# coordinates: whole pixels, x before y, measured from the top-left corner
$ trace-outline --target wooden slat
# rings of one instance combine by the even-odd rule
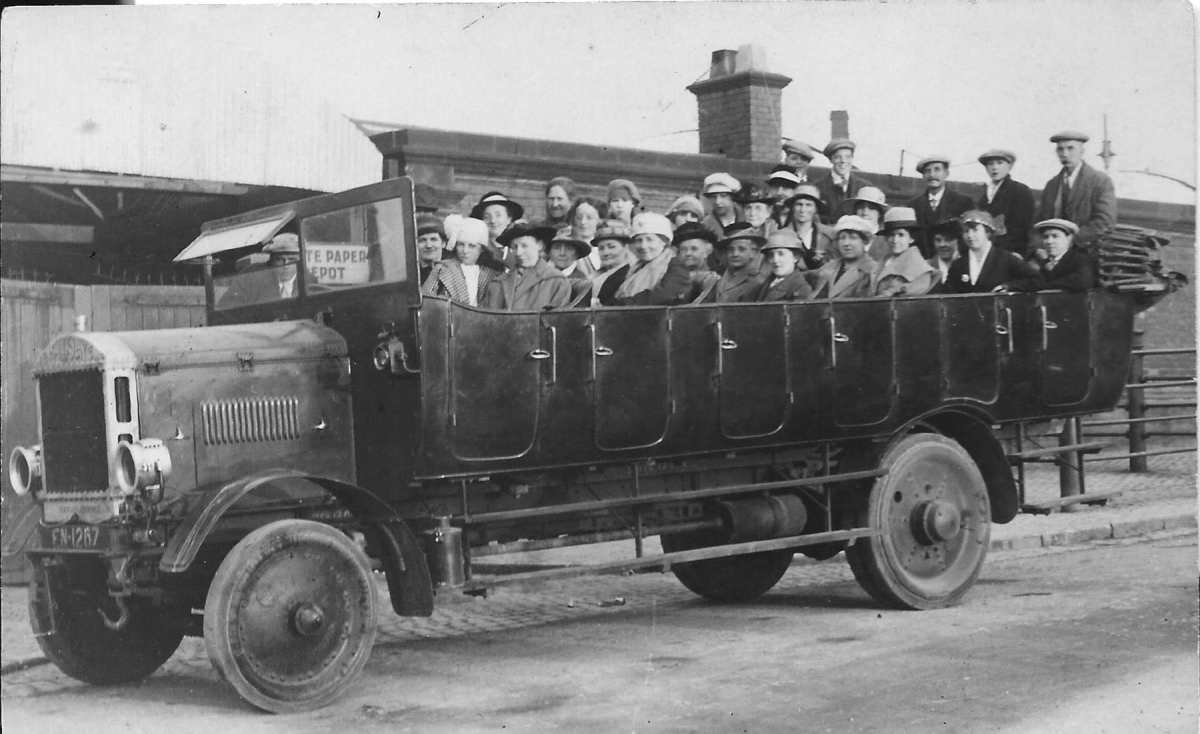
[[[2,222],[0,226],[0,236],[6,241],[51,242],[56,243],[89,244],[94,242],[94,227],[43,223]]]

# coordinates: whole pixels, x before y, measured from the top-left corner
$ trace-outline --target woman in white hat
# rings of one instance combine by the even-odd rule
[[[825,264],[817,271],[812,284],[815,299],[863,297],[867,295],[874,263],[865,253],[866,246],[876,234],[875,226],[857,215],[847,215],[840,218],[834,228],[836,234],[839,257]]]
[[[486,223],[478,219],[453,216],[446,219],[448,241],[456,256],[451,260],[442,260],[434,264],[430,275],[422,286],[421,291],[427,295],[447,297],[454,301],[476,307],[482,304],[489,284],[502,274],[498,267],[487,265],[480,262],[489,240],[489,231]]]
[[[916,222],[916,213],[911,207],[894,207],[885,214],[882,234],[888,247],[887,254],[877,263],[871,275],[868,295],[879,297],[915,296],[927,294],[938,281],[938,272],[925,260],[916,244],[916,236],[926,228]]]
[[[670,245],[673,233],[669,221],[664,215],[651,212],[644,212],[634,217],[630,231],[631,241],[630,247],[637,260],[614,296],[617,305],[671,305],[682,302],[690,290],[690,279],[686,267],[676,256],[675,250]]]

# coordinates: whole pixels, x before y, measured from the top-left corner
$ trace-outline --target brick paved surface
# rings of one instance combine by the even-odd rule
[[[377,646],[384,648],[415,644],[426,639],[464,636],[622,612],[626,610],[686,602],[694,597],[669,574],[650,573],[633,576],[606,576],[535,583],[498,589],[484,599],[449,593],[440,599],[431,618],[398,618],[383,604]],[[993,526],[991,562],[1007,562],[1034,550],[1197,527],[1196,454],[1151,457],[1149,474],[1129,474],[1123,462],[1089,464],[1087,485],[1090,492],[1120,490],[1124,493],[1103,507],[1091,507],[1082,512],[1019,516],[1010,524]],[[7,587],[0,591],[3,628],[0,661],[7,672],[0,679],[0,698],[22,697],[86,686],[64,676],[53,665],[44,665],[27,621],[27,594],[24,588]],[[633,554],[631,541],[486,559],[493,566],[509,562],[531,565],[557,566],[618,559]],[[855,582],[842,557],[819,563],[799,556],[778,587],[784,589]],[[201,639],[187,638],[171,660],[155,675],[216,680]],[[1027,501],[1058,497],[1058,469],[1040,464],[1028,469]],[[647,553],[659,552],[656,542],[647,542]],[[386,598],[386,587],[380,578],[381,598]]]

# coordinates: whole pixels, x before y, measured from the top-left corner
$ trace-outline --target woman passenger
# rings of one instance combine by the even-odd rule
[[[803,269],[815,271],[825,262],[834,259],[838,256],[832,228],[820,223],[820,216],[825,213],[826,206],[820,197],[820,189],[810,184],[801,184],[796,189],[795,193],[785,201],[785,206],[790,212],[790,218],[786,228],[797,236],[802,248],[801,260],[803,264]]]
[[[705,214],[703,205],[696,196],[684,195],[675,200],[669,209],[666,215],[670,221],[673,229],[677,230],[683,225],[689,223],[698,223],[703,220]]]
[[[428,295],[448,297],[454,301],[477,307],[483,303],[489,284],[501,275],[501,270],[479,262],[488,244],[489,234],[487,224],[480,220],[471,218],[447,218],[449,242],[455,253],[455,258],[434,263],[431,273],[422,287],[422,292]]]
[[[876,265],[871,274],[868,295],[880,297],[914,296],[927,294],[938,281],[938,272],[922,257],[919,248],[915,246],[917,234],[925,228],[917,223],[915,211],[908,207],[894,207],[885,214],[882,234],[888,246],[888,252]]]
[[[549,261],[560,271],[570,279],[587,280],[589,275],[580,271],[579,264],[585,261],[592,248],[587,243],[571,238],[565,234],[560,234],[555,236],[551,243],[549,253]]]
[[[743,220],[752,226],[751,233],[766,238],[778,228],[771,217],[775,201],[773,196],[757,186],[752,186],[743,187],[739,201],[742,206],[743,214]]]
[[[591,306],[615,306],[615,293],[624,281],[635,259],[627,246],[630,240],[628,225],[618,220],[608,220],[597,229],[593,242],[592,252],[598,254],[600,267],[589,276],[592,282]]]
[[[634,217],[630,233],[632,250],[637,259],[615,295],[617,305],[671,305],[681,302],[690,291],[690,279],[685,266],[676,256],[674,248],[670,247],[672,232],[670,223],[665,216],[651,212],[644,212]]]
[[[762,249],[770,266],[770,273],[758,290],[752,300],[757,301],[784,301],[807,300],[812,296],[812,290],[798,266],[802,263],[801,259],[803,250],[796,235],[791,230],[781,230],[770,235]]]
[[[843,214],[852,214],[860,217],[873,224],[879,231],[882,227],[883,216],[888,210],[885,194],[878,188],[871,186],[863,186],[855,197],[847,198],[843,203]],[[877,261],[888,255],[887,244],[881,234],[877,234],[868,246],[867,255]]]
[[[608,184],[606,199],[608,206],[608,218],[622,221],[629,224],[634,216],[642,211],[640,194],[635,184],[625,179],[615,179]]]
[[[590,245],[600,222],[605,219],[607,212],[607,206],[599,200],[589,197],[580,197],[575,200],[568,213],[567,220],[570,224],[569,237]],[[588,275],[599,268],[599,260],[598,255],[593,249],[587,257],[583,259],[579,266],[584,274]]]

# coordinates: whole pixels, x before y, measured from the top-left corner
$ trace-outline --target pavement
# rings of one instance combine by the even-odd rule
[[[1018,556],[1026,552],[1171,532],[1195,534],[1197,523],[1197,456],[1194,452],[1150,457],[1148,473],[1130,474],[1127,461],[1087,462],[1087,493],[1121,492],[1101,506],[1081,506],[1081,511],[1018,515],[1011,523],[992,526],[991,553]],[[376,646],[518,628],[588,615],[609,613],[626,604],[629,580],[616,575],[533,583],[496,590],[483,599],[452,593],[439,595],[434,615],[429,618],[397,618],[383,604]],[[46,663],[28,624],[26,590],[22,587],[0,588],[0,697],[28,696],[80,685]],[[485,558],[487,572],[503,572],[506,566],[521,570],[618,560],[632,556],[632,540],[594,545]],[[824,583],[853,580],[842,556],[819,563],[798,554],[789,573],[793,583]],[[186,638],[173,658],[164,667],[165,673],[214,677],[201,639]],[[1057,467],[1040,464],[1027,467],[1026,502],[1055,499],[1060,495]],[[691,595],[671,577],[665,577],[657,603]],[[1196,446],[1194,438],[1156,442],[1155,448]],[[655,538],[646,542],[646,553],[660,552]],[[1115,447],[1105,453],[1123,450]]]

